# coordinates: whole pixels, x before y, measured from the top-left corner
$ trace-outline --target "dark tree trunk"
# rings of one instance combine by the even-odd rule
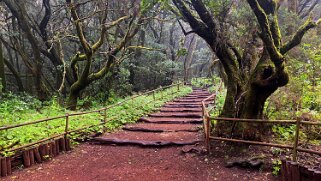
[[[34,78],[35,86],[37,94],[37,96],[40,101],[44,101],[47,100],[50,94],[48,91],[47,86],[46,88],[44,81],[43,83],[44,79],[42,73],[42,65],[38,66],[37,66],[36,70],[34,72],[35,77]]]
[[[24,88],[22,81],[19,74],[15,69],[13,65],[6,59],[4,59],[4,62],[6,66],[11,72],[13,76],[14,76],[17,83],[18,88],[19,92],[23,92],[25,91]]]
[[[0,92],[5,92],[6,90],[6,80],[5,76],[4,61],[4,57],[3,53],[2,44],[0,40],[0,73],[1,85],[0,89],[1,88]]]
[[[67,101],[67,108],[71,110],[76,110],[77,106],[78,99],[80,95],[80,93],[78,92],[72,92],[72,90],[69,94]]]
[[[192,39],[190,40],[188,48],[188,52],[185,58],[184,65],[184,82],[189,82],[190,80],[190,76],[189,78],[192,62],[192,61],[194,57],[195,49],[196,49],[198,44],[198,40],[196,36],[197,35],[193,35]]]

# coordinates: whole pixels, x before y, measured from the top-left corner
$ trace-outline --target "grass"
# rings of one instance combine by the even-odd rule
[[[180,91],[176,92],[178,87],[173,87],[157,93],[155,95],[157,101],[153,102],[153,95],[143,95],[118,106],[116,106],[107,110],[107,118],[108,122],[105,124],[109,132],[127,123],[132,123],[142,116],[149,113],[162,106],[166,102],[173,99],[187,94],[191,92],[191,87],[181,87]],[[36,124],[25,126],[4,131],[0,131],[0,150],[3,155],[13,154],[8,152],[9,148],[13,148],[47,138],[53,135],[63,133],[65,129],[65,118],[63,118]],[[37,111],[37,106],[29,108],[26,104],[16,101],[12,107],[12,101],[10,106],[1,104],[0,109],[0,117],[1,119],[0,126],[14,125],[51,117],[74,113],[66,110],[54,101],[47,106]],[[88,114],[69,117],[69,130],[73,130],[92,125],[99,124],[103,119],[103,113],[92,113]],[[80,133],[72,133],[70,138],[78,138],[82,135],[102,131],[102,125],[84,130]],[[99,109],[105,107],[101,105],[91,109],[93,110]]]

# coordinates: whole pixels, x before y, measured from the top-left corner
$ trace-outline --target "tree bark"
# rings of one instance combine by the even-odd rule
[[[288,0],[288,7],[290,11],[296,14],[298,13],[298,0]]]
[[[4,59],[4,62],[6,66],[11,72],[15,79],[17,83],[19,93],[20,92],[24,92],[24,87],[21,79],[19,74],[15,69],[13,65],[6,59]]]
[[[76,82],[71,86],[69,95],[67,101],[67,109],[74,110],[76,110],[77,106],[78,99],[80,96],[81,91],[87,87],[90,84],[85,81],[87,80],[79,80]]]
[[[184,82],[188,82],[189,80],[190,71],[192,62],[194,56],[195,50],[198,44],[198,40],[196,36],[197,35],[193,35],[192,39],[191,40],[188,48],[188,52],[185,58],[184,65]]]
[[[1,84],[0,88],[1,88],[0,92],[5,92],[6,90],[6,79],[5,75],[4,62],[4,57],[3,53],[2,44],[0,40],[0,74]]]

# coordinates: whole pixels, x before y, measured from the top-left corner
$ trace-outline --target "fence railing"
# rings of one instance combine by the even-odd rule
[[[321,156],[321,151],[314,150],[301,148],[297,145],[299,144],[300,127],[308,125],[321,126],[321,122],[302,121],[301,119],[293,120],[275,120],[253,119],[246,119],[234,118],[212,117],[210,116],[208,108],[206,106],[206,102],[210,100],[210,99],[214,99],[214,108],[215,106],[215,101],[217,93],[214,93],[202,101],[203,122],[204,128],[205,144],[209,153],[210,151],[210,140],[214,140],[230,142],[249,144],[282,148],[291,149],[293,154],[292,160],[296,162],[297,160],[297,152],[304,152],[312,154],[316,154]],[[211,121],[215,121],[214,120],[218,121],[231,122],[245,122],[250,123],[273,124],[289,124],[296,125],[295,135],[293,145],[289,145],[273,143],[264,142],[247,140],[227,138],[211,136]]]
[[[118,106],[122,105],[139,97],[150,95],[152,95],[153,99],[144,104],[133,108],[136,109],[143,107],[152,102],[163,99],[163,90],[171,88],[171,92],[167,94],[175,95],[173,94],[176,93],[180,91],[180,86],[184,86],[182,82],[178,82],[178,83],[163,87],[130,97],[122,101],[117,103],[100,109],[83,112],[71,113],[67,113],[64,115],[48,118],[46,118],[29,122],[19,124],[4,126],[0,127],[0,132],[25,126],[32,125],[40,123],[53,121],[59,119],[65,119],[65,125],[64,132],[54,135],[48,137],[31,143],[26,144],[6,150],[4,151],[7,152],[12,152],[36,145],[40,143],[46,142],[50,140],[52,140],[59,137],[63,137],[67,138],[68,134],[73,133],[81,132],[83,130],[99,126],[103,126],[103,132],[107,130],[105,126],[107,122],[108,121],[112,120],[118,117],[119,116],[114,116],[107,119],[107,110],[112,108]],[[103,117],[102,121],[98,124],[91,125],[84,127],[72,130],[71,130],[69,126],[70,118],[73,117],[81,115],[93,114],[91,113],[100,113]],[[162,93],[161,94],[161,97],[158,98],[154,95],[158,92]],[[177,87],[177,91],[175,93],[174,91],[175,87]]]

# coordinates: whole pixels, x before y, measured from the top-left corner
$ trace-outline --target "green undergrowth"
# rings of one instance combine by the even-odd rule
[[[211,86],[212,84],[213,86],[213,79],[211,78],[204,77],[201,77],[197,78],[192,78],[191,82],[192,86],[200,88],[207,88]]]
[[[216,76],[212,76],[214,77],[206,78],[208,77],[193,78],[191,81],[191,83],[193,87],[204,88],[208,89],[211,92],[215,92],[217,89],[219,87],[221,78]]]
[[[40,109],[41,104],[40,102],[26,95],[19,96],[13,95],[6,95],[6,97],[2,97],[2,101],[0,104],[0,127],[3,126],[14,125],[52,117],[65,115],[66,113],[71,114],[76,112],[68,111],[58,104],[55,98]],[[107,121],[106,126],[109,132],[127,123],[132,123],[142,116],[149,113],[162,106],[166,102],[178,97],[183,96],[191,92],[191,87],[181,87],[179,92],[177,92],[177,87],[172,87],[161,92],[157,92],[155,96],[158,100],[153,102],[153,94],[141,96],[114,107],[107,110]],[[65,129],[65,118],[63,118],[11,129],[4,131],[0,131],[0,150],[4,156],[5,155],[12,154],[7,152],[10,148],[13,148],[40,140],[54,135],[63,133]],[[73,130],[88,126],[99,124],[104,119],[103,112],[98,113],[92,113],[84,115],[72,116],[69,117],[69,130]],[[97,126],[82,131],[78,133],[71,133],[70,136],[78,139],[90,133],[96,133],[102,131],[102,126]],[[90,109],[95,110],[105,107],[102,105],[98,105]],[[122,101],[120,98],[118,101]]]
[[[219,116],[224,104],[226,93],[226,88],[225,90],[223,83],[221,86],[221,79],[218,77],[214,76],[210,78],[193,78],[192,81],[192,86],[204,88],[207,88],[209,92],[214,93],[216,93],[215,106],[215,108],[213,109],[211,109],[214,105],[209,105],[208,109],[211,110],[210,113],[211,116]]]

